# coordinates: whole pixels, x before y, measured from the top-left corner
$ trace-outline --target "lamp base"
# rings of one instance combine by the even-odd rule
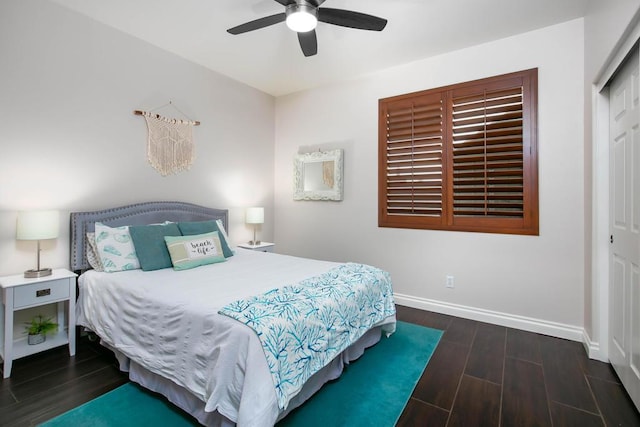
[[[259,241],[253,241],[253,240],[248,242],[249,245],[256,246],[261,244],[261,241],[257,240]]]
[[[35,269],[28,270],[24,272],[24,277],[27,278],[37,278],[52,275],[52,269],[50,268],[42,268],[44,269],[34,270]]]

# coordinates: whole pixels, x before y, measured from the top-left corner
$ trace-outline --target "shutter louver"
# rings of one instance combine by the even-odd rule
[[[516,87],[494,91],[483,91],[479,93],[452,97],[452,123],[453,213],[454,217],[490,217],[523,218],[524,199],[523,194],[524,173],[523,164],[523,87]]]
[[[400,103],[386,106],[386,215],[402,215],[436,217],[442,217],[442,193],[443,171],[442,161],[443,139],[443,102],[440,96],[424,98],[415,103]]]

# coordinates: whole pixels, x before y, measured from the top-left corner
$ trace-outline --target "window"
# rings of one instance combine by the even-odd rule
[[[498,233],[538,235],[537,122],[537,68],[505,75],[379,100],[379,226],[386,227],[453,230]]]

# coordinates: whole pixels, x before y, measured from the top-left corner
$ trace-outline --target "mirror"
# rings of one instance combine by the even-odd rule
[[[296,155],[294,165],[294,200],[329,200],[338,201],[342,200],[343,187],[342,172],[342,150],[338,149],[324,152],[315,152]]]

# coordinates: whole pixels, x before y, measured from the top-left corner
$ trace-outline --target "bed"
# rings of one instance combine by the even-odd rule
[[[71,213],[71,268],[81,274],[78,281],[77,324],[98,335],[102,344],[113,351],[131,380],[165,396],[206,426],[271,426],[309,398],[327,382],[340,376],[346,364],[362,355],[364,350],[395,330],[395,311],[388,273],[366,265],[320,261],[235,248],[231,256],[223,257],[221,246],[218,261],[179,270],[177,261],[172,268],[156,268],[146,271],[135,268],[112,272],[96,271],[89,263],[95,248],[95,234],[100,234],[104,228],[127,226],[134,237],[142,230],[178,225],[215,223],[220,227],[213,234],[221,241],[227,241],[228,211],[179,202],[149,202],[90,212]],[[350,304],[357,304],[361,312],[358,319],[344,311],[331,318],[328,313],[334,313]],[[167,237],[167,245],[175,239],[189,240],[190,245],[203,235]],[[285,338],[298,344],[294,347],[278,347]],[[303,324],[302,319],[312,318],[327,322]],[[142,263],[145,250],[138,253]],[[155,262],[156,257],[145,262]]]

